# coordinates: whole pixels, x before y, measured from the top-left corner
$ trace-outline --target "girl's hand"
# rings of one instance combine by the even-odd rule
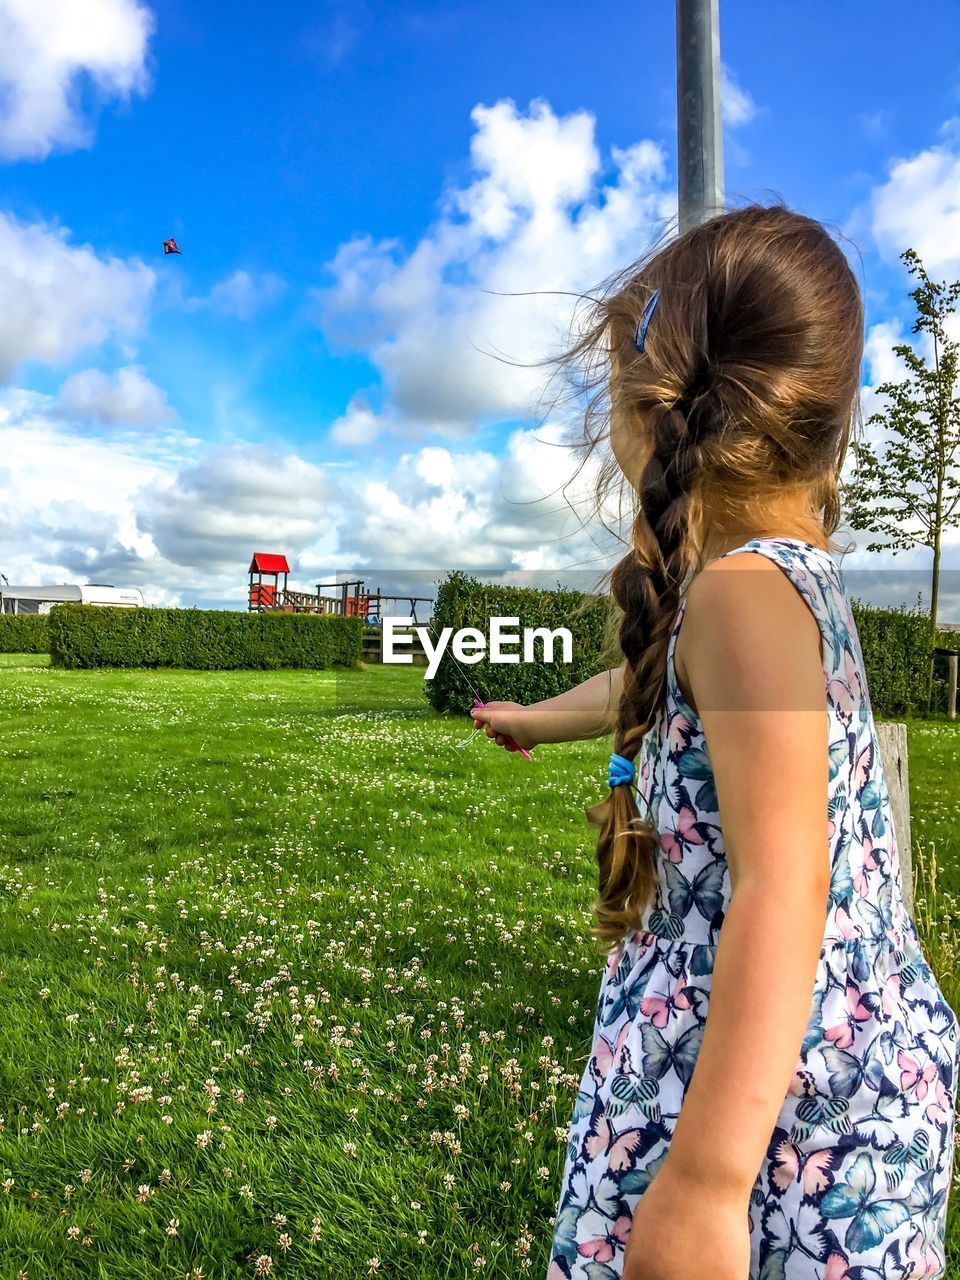
[[[531,708],[512,702],[488,702],[482,707],[474,707],[471,712],[475,727],[479,729],[484,729],[488,737],[510,750],[522,749],[529,750],[538,744],[531,731]]]
[[[743,1195],[720,1189],[712,1189],[704,1181],[692,1186],[673,1176],[666,1164],[655,1177],[639,1201],[633,1217],[624,1260],[623,1280],[716,1280],[748,1280],[750,1261],[750,1241],[748,1219],[748,1193]]]

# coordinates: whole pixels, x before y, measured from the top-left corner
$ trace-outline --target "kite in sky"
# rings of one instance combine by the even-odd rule
[[[178,246],[174,238],[170,238],[163,241],[163,247],[164,255],[177,254],[181,254],[182,252]]]

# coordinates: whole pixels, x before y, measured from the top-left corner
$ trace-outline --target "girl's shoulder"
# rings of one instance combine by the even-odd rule
[[[725,582],[736,583],[738,571],[780,572],[803,598],[818,620],[828,618],[835,622],[837,614],[844,614],[846,591],[842,573],[831,552],[821,546],[791,537],[768,536],[751,538],[746,542],[723,553],[712,561],[694,578],[691,589],[698,578],[707,575],[734,574]]]
[[[785,538],[754,538],[712,560],[690,581],[676,623],[673,662],[683,695],[693,692],[688,673],[696,668],[698,654],[724,654],[730,664],[748,669],[765,663],[791,665],[795,658],[801,671],[806,661],[801,651],[822,653],[821,638],[848,629],[843,581],[829,551],[814,545]]]
[[[816,613],[820,604],[828,595],[845,592],[840,571],[829,550],[791,537],[754,537],[716,557],[694,575],[684,594],[684,602],[695,594],[716,606],[725,598],[738,592],[754,594],[758,591],[788,599],[787,582],[803,597]],[[766,581],[759,585],[755,575],[766,575]]]
[[[788,570],[837,571],[838,566],[830,549],[790,536],[769,535],[753,537],[715,557],[705,568],[717,569],[734,556],[749,554],[755,562],[761,557]]]

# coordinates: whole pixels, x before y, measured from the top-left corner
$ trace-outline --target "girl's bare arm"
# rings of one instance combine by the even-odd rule
[[[680,637],[690,696],[700,716],[716,782],[721,823],[732,883],[732,899],[719,936],[707,1021],[699,1055],[658,1182],[658,1195],[639,1202],[630,1241],[669,1239],[664,1223],[690,1234],[689,1205],[703,1192],[718,1220],[745,1221],[748,1199],[790,1084],[808,1022],[827,909],[830,875],[827,827],[828,720],[819,628],[807,605],[781,570],[760,554],[748,553],[710,565],[691,585]],[[648,1280],[663,1259],[637,1246],[627,1251],[624,1280]],[[645,1220],[656,1209],[657,1223]]]
[[[476,724],[484,727],[488,735],[503,745],[509,737],[525,749],[546,743],[555,743],[600,737],[612,732],[622,688],[623,667],[601,673],[556,697],[526,706],[511,702],[491,702],[471,713]]]

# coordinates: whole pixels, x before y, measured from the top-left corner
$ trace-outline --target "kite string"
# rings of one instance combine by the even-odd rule
[[[461,664],[453,654],[448,652],[446,656],[450,658],[475,699],[475,707],[478,703],[483,705],[485,700],[467,676]],[[453,744],[456,749],[461,750],[470,744],[477,736],[483,732],[483,728],[476,728],[469,736],[460,742]],[[426,623],[427,628],[431,631],[435,638],[440,639],[435,627],[430,623]]]
[[[474,708],[485,706],[487,699],[481,696],[480,692],[470,680],[458,659],[450,652],[447,656],[449,656],[460,673],[463,679],[474,696]],[[512,738],[508,738],[509,749],[518,751],[526,760],[532,760],[533,758],[528,751],[516,744]],[[483,732],[483,728],[478,728],[459,746],[466,746],[475,738],[477,734]],[[439,638],[434,627],[428,623],[428,629],[434,634],[435,638]]]
[[[478,728],[473,731],[468,737],[457,743],[453,744],[455,748],[459,750],[464,748],[470,744],[476,738],[478,734],[482,733],[482,730]]]

